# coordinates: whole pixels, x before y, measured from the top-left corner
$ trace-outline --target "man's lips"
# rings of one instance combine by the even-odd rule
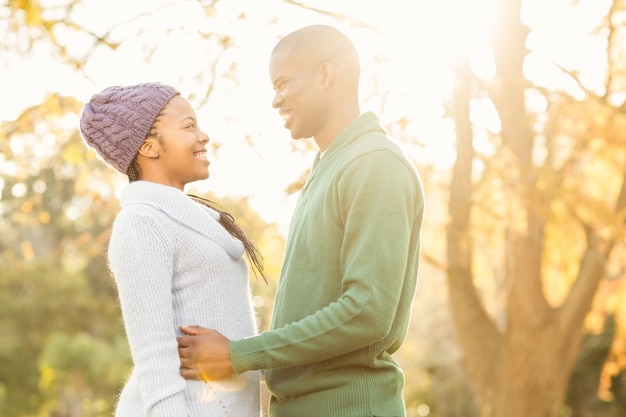
[[[285,124],[286,125],[292,115],[292,111],[290,110],[280,110],[278,114],[282,117]]]

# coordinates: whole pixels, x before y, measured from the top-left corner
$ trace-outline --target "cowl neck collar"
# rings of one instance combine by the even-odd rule
[[[121,208],[136,204],[143,204],[148,205],[164,213],[176,221],[195,230],[221,246],[231,257],[236,258],[243,256],[245,249],[242,242],[232,236],[219,222],[220,216],[219,212],[194,201],[177,188],[146,181],[136,181],[127,185],[123,190],[120,197]]]

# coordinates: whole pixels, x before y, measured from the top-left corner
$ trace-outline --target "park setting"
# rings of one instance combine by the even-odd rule
[[[264,280],[250,272],[251,300],[259,332],[270,329],[292,215],[307,182],[318,150],[313,139],[293,140],[274,103],[277,88],[270,76],[270,59],[275,43],[299,27],[321,24],[335,27],[352,40],[360,57],[359,99],[361,111],[375,113],[388,136],[402,149],[422,181],[424,200],[417,283],[405,339],[393,356],[404,374],[403,394],[407,417],[621,417],[626,415],[626,0],[388,0],[384,2],[289,0],[246,1],[242,0],[6,0],[0,2],[0,417],[112,417],[117,399],[134,366],[115,284],[107,257],[112,228],[128,178],[110,168],[85,142],[80,116],[92,96],[110,86],[157,82],[173,86],[191,103],[207,140],[210,178],[190,183],[184,191],[206,198],[230,214],[255,243],[264,260]],[[265,391],[261,392],[263,416],[267,413]]]

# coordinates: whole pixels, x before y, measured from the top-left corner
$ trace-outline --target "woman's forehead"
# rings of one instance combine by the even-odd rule
[[[187,117],[196,118],[195,111],[187,99],[179,95],[177,95],[170,100],[164,109],[163,114],[163,119],[170,121],[175,121],[183,119]]]

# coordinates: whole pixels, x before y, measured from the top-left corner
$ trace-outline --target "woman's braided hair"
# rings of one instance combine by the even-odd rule
[[[241,241],[245,248],[247,255],[256,276],[257,272],[267,283],[267,281],[264,275],[263,259],[261,254],[254,242],[249,239],[245,233],[236,223],[232,215],[216,207],[215,203],[205,198],[192,194],[187,194],[191,199],[216,211],[220,214],[220,218],[219,223],[234,237]]]

